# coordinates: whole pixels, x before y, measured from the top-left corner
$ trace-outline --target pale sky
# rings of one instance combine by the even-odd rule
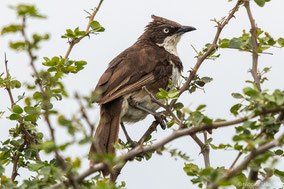
[[[178,47],[178,53],[185,67],[183,75],[188,75],[187,71],[196,63],[195,53],[190,44],[200,51],[206,43],[212,42],[216,29],[210,19],[226,16],[229,11],[234,5],[236,1],[230,2],[226,0],[201,0],[197,1],[189,0],[145,0],[141,1],[125,0],[105,0],[96,18],[106,30],[98,35],[83,39],[71,52],[70,59],[79,60],[85,60],[89,63],[84,70],[77,74],[66,77],[63,81],[71,95],[76,91],[82,94],[87,94],[94,89],[99,78],[106,68],[109,62],[122,51],[133,44],[139,36],[143,33],[144,27],[151,19],[151,13],[179,22],[183,25],[189,25],[198,29],[184,35]],[[213,81],[205,86],[205,92],[199,91],[193,94],[184,94],[181,99],[185,105],[192,109],[201,104],[207,104],[206,114],[210,117],[217,118],[234,119],[229,110],[231,106],[239,102],[231,97],[232,92],[241,92],[243,88],[247,86],[246,80],[253,80],[248,70],[251,66],[251,54],[225,49],[220,49],[221,57],[215,61],[205,61],[198,72],[199,75],[212,77]],[[48,16],[48,20],[36,20],[28,21],[28,32],[36,32],[40,33],[47,32],[51,34],[51,40],[41,44],[42,48],[39,52],[39,57],[65,56],[68,46],[66,40],[60,37],[68,28],[73,29],[78,26],[82,29],[86,27],[88,20],[84,11],[92,9],[98,4],[98,0],[83,0],[79,1],[71,0],[39,0],[20,0],[16,1],[6,0],[0,0],[0,27],[16,22],[14,12],[8,9],[8,5],[15,5],[20,2],[36,4],[41,13]],[[176,161],[165,152],[163,156],[155,154],[150,161],[136,162],[129,162],[123,170],[117,182],[125,181],[128,189],[162,188],[167,189],[177,188],[182,189],[198,187],[192,185],[188,176],[183,172],[183,160]],[[252,12],[259,27],[268,32],[275,38],[284,37],[283,0],[273,0],[261,8],[252,3]],[[4,72],[4,52],[7,53],[11,75],[21,81],[31,81],[31,70],[28,66],[28,60],[26,55],[22,53],[16,53],[8,48],[8,41],[16,38],[10,36],[0,37],[0,73]],[[262,88],[273,90],[278,88],[283,90],[284,49],[271,49],[273,56],[262,54],[259,58],[259,69],[272,66],[272,71],[267,75],[270,81],[266,81]],[[235,16],[221,34],[221,38],[240,37],[244,28],[248,31],[250,26],[245,10],[242,6],[239,12]],[[199,155],[200,149],[190,137],[183,137],[169,144],[170,148],[178,148],[189,155],[193,162],[203,167],[203,156]],[[223,166],[228,167],[233,161],[237,153],[231,151],[211,150],[211,163],[212,167]],[[213,144],[226,143],[232,143],[231,139],[235,130],[231,127],[212,131]],[[132,137],[137,140],[149,126],[153,118],[149,115],[146,120],[126,127]],[[86,156],[89,146],[68,148],[64,156],[81,157],[84,169],[89,165]],[[73,100],[66,100],[54,103],[55,107],[70,116],[77,111],[77,103]],[[0,140],[5,140],[8,136],[8,130],[16,124],[6,120],[7,112],[0,121],[1,129]],[[69,140],[64,130],[54,122],[58,144]],[[10,107],[7,91],[1,90],[0,95],[1,111],[7,111],[6,107]],[[171,133],[171,129],[164,131],[160,129],[153,136],[159,139],[166,137]],[[98,120],[98,106],[95,110],[88,114],[93,120]],[[40,124],[38,129],[47,134],[46,138],[50,136],[45,124]],[[14,97],[23,93],[23,89],[14,91]],[[17,179],[25,178],[25,172],[20,171],[20,175]],[[41,67],[41,57],[37,63],[37,68]],[[275,181],[274,185],[278,187],[279,181]],[[43,156],[47,159],[51,156]],[[279,166],[284,165],[283,161]]]

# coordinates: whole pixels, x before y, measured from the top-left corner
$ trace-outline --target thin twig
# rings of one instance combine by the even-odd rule
[[[102,4],[103,0],[100,0],[100,1],[97,7],[90,16],[89,19],[89,21],[87,25],[86,30],[87,33],[84,35],[76,39],[71,40],[69,43],[69,47],[64,57],[66,60],[69,56],[71,51],[75,44],[79,43],[82,39],[89,35],[91,31],[90,30],[91,23],[99,10]]]
[[[92,124],[87,114],[84,106],[81,100],[80,99],[79,95],[77,94],[79,93],[75,93],[75,98],[76,98],[78,102],[80,107],[80,111],[82,115],[82,116],[85,120],[90,129],[90,137],[92,137],[94,132],[95,126],[96,125]]]
[[[252,35],[253,57],[253,63],[251,72],[255,82],[256,86],[257,87],[259,91],[261,91],[260,80],[261,80],[261,76],[258,72],[258,48],[257,37],[257,33],[258,27],[257,29],[255,21],[252,15],[252,13],[250,7],[250,2],[247,0],[244,3],[244,5],[246,9],[250,22],[251,26],[251,30],[250,31]]]
[[[239,152],[237,156],[230,167],[229,170],[231,170],[235,165],[241,156],[242,156],[243,152]]]
[[[8,87],[7,85],[5,89],[7,90],[11,104],[11,107],[12,109],[15,104],[15,101],[14,101],[10,86],[10,84]],[[6,53],[4,53],[4,59],[6,74],[6,78],[9,79],[10,75],[8,69],[8,61],[6,57]]]
[[[205,167],[206,168],[210,167],[210,162],[209,155],[210,149],[208,144],[206,144],[206,139],[207,141],[206,137],[203,138],[205,138],[204,142],[205,140],[204,144],[196,135],[197,134],[193,134],[191,135],[190,135],[198,145],[200,148],[201,149],[201,153],[203,156]]]
[[[138,142],[139,145],[142,145],[147,138],[155,131],[157,130],[157,127],[159,123],[157,121],[153,121],[149,128],[147,130],[143,135]]]

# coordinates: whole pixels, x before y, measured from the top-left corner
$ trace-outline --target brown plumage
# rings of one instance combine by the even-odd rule
[[[153,21],[147,25],[143,34],[133,45],[124,51],[111,61],[107,69],[101,77],[95,89],[94,93],[100,92],[103,96],[96,102],[101,106],[100,121],[95,134],[95,142],[90,149],[90,153],[108,153],[115,154],[113,143],[117,142],[118,138],[119,126],[121,121],[130,122],[136,122],[145,118],[147,113],[137,109],[128,104],[128,99],[131,98],[145,107],[154,111],[160,108],[155,104],[150,102],[150,97],[141,89],[145,85],[147,89],[154,94],[158,92],[159,88],[169,90],[168,85],[169,79],[176,80],[183,68],[182,64],[176,53],[176,45],[183,33],[194,30],[196,28],[183,26],[175,22],[153,15]]]

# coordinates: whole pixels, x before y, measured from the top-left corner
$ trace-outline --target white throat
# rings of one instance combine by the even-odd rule
[[[159,44],[157,43],[158,46],[164,47],[165,50],[172,54],[176,56],[178,56],[177,49],[177,45],[181,38],[181,35],[179,34],[174,34],[174,35],[166,37],[163,43]]]

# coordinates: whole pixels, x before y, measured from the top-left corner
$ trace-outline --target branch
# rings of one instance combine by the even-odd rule
[[[252,117],[245,117],[238,119],[230,121],[217,122],[210,125],[204,124],[201,125],[197,127],[183,128],[185,129],[176,130],[170,135],[167,137],[151,145],[145,146],[140,145],[128,152],[117,157],[117,160],[120,161],[125,162],[132,159],[137,156],[151,151],[155,151],[163,146],[176,139],[185,136],[189,135],[193,135],[199,132],[204,131],[230,126],[244,122],[248,120],[267,113],[274,113],[279,112],[284,110],[284,108],[278,108],[280,109],[275,109],[267,110],[258,115],[256,115]],[[103,163],[99,163],[92,167],[91,167],[87,170],[78,176],[73,179],[76,179],[79,183],[82,181],[87,177],[96,172],[102,170],[106,168],[106,165]],[[59,188],[57,187],[64,185],[61,183],[56,185],[55,185],[51,188]],[[63,183],[66,185],[71,185],[68,183]]]
[[[208,50],[203,55],[198,57],[197,61],[194,67],[191,71],[186,81],[183,85],[180,90],[180,95],[188,89],[192,80],[196,74],[196,73],[203,62],[212,52],[218,48],[218,47],[217,43],[221,33],[226,24],[230,21],[231,18],[233,18],[235,13],[238,9],[243,0],[238,0],[236,4],[226,19],[220,23],[218,23],[217,30],[213,41],[212,44]],[[177,99],[175,99],[171,101],[170,106],[171,107],[176,103]]]
[[[102,4],[103,0],[100,0],[100,1],[97,7],[90,16],[89,19],[89,21],[87,25],[86,30],[87,33],[84,35],[78,38],[79,39],[74,39],[69,42],[69,44],[70,44],[68,49],[64,57],[66,59],[68,58],[71,51],[75,44],[79,43],[81,40],[87,36],[89,36],[89,35],[91,31],[89,30],[90,28],[91,23],[99,10]]]
[[[259,73],[258,72],[258,48],[257,37],[257,33],[258,27],[257,29],[256,24],[251,12],[250,6],[250,2],[247,0],[244,3],[244,5],[246,9],[250,22],[251,26],[251,30],[250,31],[252,35],[253,57],[253,63],[251,72],[255,82],[256,86],[257,87],[260,92],[261,90],[260,82],[261,78],[261,77]]]
[[[92,124],[87,114],[84,106],[80,99],[79,95],[77,94],[79,93],[75,93],[75,97],[77,100],[80,107],[80,111],[82,115],[82,116],[85,120],[90,129],[90,137],[92,137],[94,132],[95,126],[96,125]]]
[[[210,148],[208,144],[206,144],[207,138],[207,134],[205,130],[204,135],[204,143],[195,135],[197,134],[192,134],[191,136],[199,146],[201,150],[201,154],[203,155],[205,167],[206,168],[210,167],[210,160],[209,156]]]
[[[6,87],[5,89],[7,90],[11,104],[11,107],[12,109],[15,103],[15,101],[14,101],[10,86],[11,85],[7,86]],[[6,78],[9,79],[10,75],[8,69],[8,61],[6,57],[6,53],[4,53],[4,61],[6,73]]]
[[[224,181],[229,179],[238,174],[241,170],[245,169],[252,160],[257,156],[261,154],[266,152],[272,148],[283,145],[284,144],[280,142],[282,141],[284,137],[284,133],[282,133],[278,138],[271,141],[261,146],[254,150],[248,155],[245,158],[240,164],[231,170],[227,172],[225,176],[218,181]],[[216,183],[213,185],[209,187],[214,189],[218,188],[218,187]]]

